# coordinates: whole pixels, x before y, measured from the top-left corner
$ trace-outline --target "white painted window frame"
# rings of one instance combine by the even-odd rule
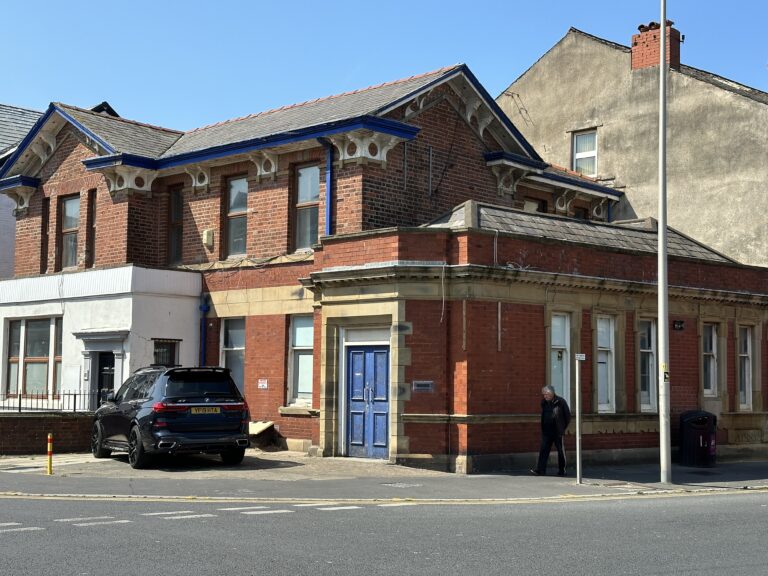
[[[598,146],[598,135],[596,129],[577,131],[572,134],[572,162],[571,166],[572,170],[577,171],[577,160],[581,159],[594,157],[595,170],[592,174],[582,173],[585,176],[592,177],[596,177],[598,172],[598,156],[597,152]],[[595,141],[595,145],[593,150],[577,153],[576,150],[576,142],[578,137],[594,133]]]
[[[561,352],[564,360],[563,365],[563,372],[562,376],[563,390],[557,393],[570,405],[571,360],[571,339],[570,335],[571,329],[571,314],[564,312],[553,312],[551,316],[550,327],[550,348],[547,360],[550,365],[550,371],[552,367],[552,352]],[[553,332],[554,320],[555,317],[561,317],[565,319],[564,326],[564,343],[562,346],[554,344]],[[553,376],[550,372],[550,381],[549,384],[553,386]]]
[[[235,317],[228,317],[222,318],[219,340],[220,362],[220,366],[227,368],[231,368],[227,366],[226,357],[226,351],[242,351],[243,355],[243,366],[245,365],[246,347],[245,345],[241,347],[225,347],[226,337],[226,325],[228,321],[237,320],[244,320],[244,330],[247,329],[247,322],[245,317],[239,316]],[[245,382],[242,383],[243,388],[242,393],[245,394]],[[245,375],[242,376],[245,380]]]
[[[601,314],[596,317],[595,324],[595,379],[596,381],[598,413],[614,413],[616,408],[615,388],[616,378],[615,372],[616,344],[615,332],[616,320],[614,316]],[[599,335],[601,321],[607,321],[609,342],[605,345],[601,346]],[[607,382],[601,382],[599,366],[601,362],[601,354],[606,356],[607,360],[606,364]],[[608,402],[600,402],[600,392],[603,386],[607,389],[608,397]]]
[[[289,386],[288,395],[289,405],[296,406],[312,406],[312,395],[308,398],[298,398],[298,374],[295,368],[296,352],[305,353],[309,352],[313,357],[313,346],[298,346],[295,342],[295,323],[296,319],[301,318],[313,319],[313,315],[309,314],[297,314],[290,317],[289,336],[289,347],[288,378]],[[313,342],[314,340],[314,325],[313,327]]]
[[[50,396],[56,395],[56,376],[57,372],[56,359],[56,323],[58,316],[48,317],[14,318],[9,320],[6,329],[7,334],[5,350],[3,351],[5,368],[3,372],[4,378],[0,392],[5,397],[9,392],[8,369],[10,354],[10,321],[20,321],[20,346],[18,360],[16,390],[13,395],[29,396],[26,391],[25,374],[27,359],[26,355],[27,321],[49,320],[49,347],[47,360],[46,390],[45,395]]]
[[[754,327],[747,325],[738,325],[737,358],[737,367],[738,375],[737,386],[739,405],[739,409],[745,411],[752,411],[753,365],[754,335]],[[741,402],[742,383],[744,386],[745,398],[746,402]],[[746,340],[746,351],[742,353],[742,345]],[[742,331],[745,331],[746,337],[742,336]]]
[[[719,377],[718,370],[718,324],[711,322],[707,322],[702,325],[702,357],[702,389],[704,397],[717,397],[718,393],[718,381]],[[706,339],[706,331],[709,329],[713,330],[711,339],[712,345],[712,349],[708,351],[705,347]],[[705,363],[709,363],[710,367],[710,380],[708,383],[705,378],[705,372],[703,368]]]
[[[658,409],[658,397],[657,386],[658,364],[657,335],[657,323],[655,319],[642,318],[637,328],[641,328],[643,323],[650,323],[651,327],[651,337],[650,348],[643,349],[640,345],[640,338],[638,338],[639,362],[639,368],[642,367],[643,354],[651,356],[651,370],[649,374],[649,389],[650,403],[642,403],[642,395],[640,398],[640,408],[641,412],[657,413]],[[638,371],[640,384],[642,385],[642,372]]]

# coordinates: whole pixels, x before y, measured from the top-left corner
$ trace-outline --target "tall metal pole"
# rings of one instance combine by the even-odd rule
[[[669,330],[668,307],[667,242],[666,156],[666,125],[667,121],[666,104],[666,91],[667,69],[666,52],[667,38],[666,0],[661,0],[660,60],[659,71],[659,188],[658,211],[658,328],[659,362],[658,378],[659,388],[659,432],[660,454],[660,482],[671,483],[670,397],[669,345],[668,340]]]
[[[586,354],[575,354],[576,362],[576,397],[575,401],[576,423],[576,459],[577,463],[576,470],[576,483],[581,485],[583,480],[582,471],[581,429],[581,387],[580,382],[581,362],[586,359]]]

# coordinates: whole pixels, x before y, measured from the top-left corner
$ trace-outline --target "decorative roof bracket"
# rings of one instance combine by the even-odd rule
[[[278,154],[262,151],[258,151],[254,153],[248,154],[248,158],[256,167],[257,175],[260,182],[262,178],[269,177],[274,181],[278,168]]]
[[[491,169],[497,179],[497,192],[500,197],[508,193],[514,200],[517,192],[517,186],[521,179],[525,178],[531,171],[513,167],[507,164],[493,164]]]
[[[190,176],[193,193],[207,193],[209,189],[210,179],[210,168],[206,166],[202,166],[199,164],[195,164],[185,168],[185,172]]]
[[[423,110],[427,102],[428,98],[432,93],[434,89],[432,89],[427,92],[422,94],[417,95],[414,99],[409,102],[404,113],[405,118],[409,118],[412,116],[417,114]]]
[[[6,195],[16,203],[16,206],[13,211],[13,215],[18,218],[26,215],[29,205],[29,200],[36,190],[36,187],[20,186],[13,189],[4,191],[5,196]]]
[[[396,145],[405,139],[385,133],[364,131],[356,131],[329,137],[329,139],[339,152],[339,160],[342,165],[348,161],[359,161],[364,160],[380,162],[385,165],[388,152]]]
[[[109,192],[113,197],[117,192],[125,191],[129,193],[136,192],[151,193],[151,187],[153,182],[157,176],[157,171],[137,167],[122,165],[118,165],[101,170],[106,179]]]
[[[607,201],[607,198],[603,198],[598,200],[594,200],[592,203],[591,210],[592,216],[598,219],[604,219],[606,210],[605,205]]]
[[[465,104],[464,117],[468,125],[472,125],[471,121],[473,117],[475,118],[479,135],[482,138],[485,131],[494,119],[494,115],[482,99],[477,97],[474,93],[466,96]]]
[[[567,214],[569,213],[571,205],[578,195],[578,193],[574,191],[565,190],[560,194],[555,196],[555,207],[557,212]]]

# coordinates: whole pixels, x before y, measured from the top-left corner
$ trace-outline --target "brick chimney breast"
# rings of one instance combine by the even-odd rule
[[[640,25],[638,29],[640,33],[632,36],[631,53],[631,66],[632,70],[657,66],[660,60],[660,24],[656,22],[651,22],[647,25]],[[666,60],[671,68],[680,69],[680,50],[681,36],[678,30],[672,28],[673,22],[667,19],[666,26],[667,41],[666,52]]]

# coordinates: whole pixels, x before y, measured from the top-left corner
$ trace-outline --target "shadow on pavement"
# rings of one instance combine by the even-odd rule
[[[216,470],[267,470],[296,468],[304,466],[304,464],[288,460],[269,460],[247,455],[239,465],[228,465],[223,463],[218,455],[192,454],[194,455],[177,455],[155,456],[150,462],[148,468],[165,472],[182,472]],[[115,461],[120,461],[129,467],[127,454],[115,454],[110,457]]]
[[[722,488],[730,488],[761,484],[768,484],[768,462],[746,461],[720,463],[713,467],[703,468],[690,467],[673,464],[671,471],[672,484],[679,486]],[[585,478],[616,482],[625,482],[650,485],[660,483],[660,468],[657,463],[643,465],[639,464],[621,466],[617,465],[611,466],[585,467],[584,474]]]

